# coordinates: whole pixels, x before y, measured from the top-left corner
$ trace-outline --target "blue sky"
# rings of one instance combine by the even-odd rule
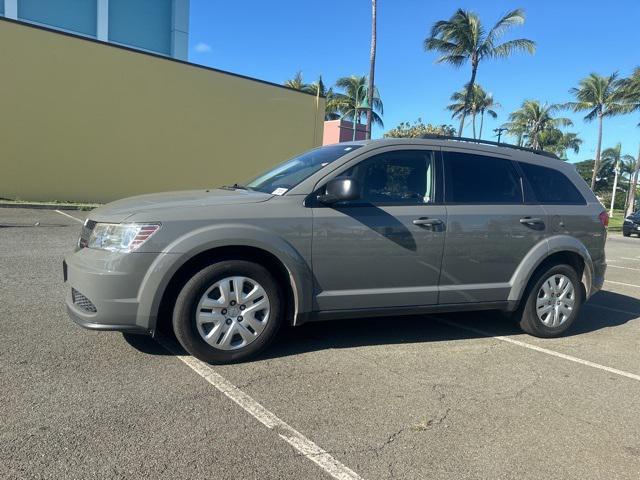
[[[459,7],[476,11],[487,25],[491,25],[505,12],[517,7],[525,8],[527,19],[524,25],[513,29],[505,38],[527,37],[537,42],[536,55],[518,54],[507,60],[490,60],[480,66],[477,81],[502,104],[497,121],[485,121],[485,132],[490,132],[527,98],[553,103],[571,100],[567,90],[590,72],[607,75],[615,71],[627,76],[633,68],[640,65],[638,51],[640,44],[640,0],[617,0],[606,2],[591,0],[452,1],[442,0],[378,0],[378,50],[376,70],[376,83],[383,101],[385,129],[374,129],[374,138],[403,121],[412,121],[420,117],[426,122],[456,124],[445,109],[452,92],[460,88],[468,81],[470,70],[468,65],[459,69],[435,63],[436,53],[424,53],[422,42],[435,21],[448,18]],[[274,82],[281,83],[301,70],[307,82],[315,81],[320,73],[329,85],[342,75],[367,74],[370,36],[370,0],[327,0],[316,2],[254,0],[250,1],[191,0],[190,27],[190,61]],[[621,141],[624,153],[637,155],[640,138],[640,113],[606,120],[603,141],[605,148]],[[584,141],[579,155],[569,154],[571,161],[594,158],[597,124],[583,122],[582,115],[566,112],[576,125],[568,130],[578,132]]]

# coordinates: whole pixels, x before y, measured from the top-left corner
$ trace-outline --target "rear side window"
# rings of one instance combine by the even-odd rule
[[[561,172],[554,169],[526,163],[518,163],[532,188],[538,202],[542,204],[586,204],[584,197],[570,180]]]
[[[510,160],[486,156],[455,152],[444,152],[445,176],[445,199],[447,203],[480,204],[523,204],[523,198],[520,178]]]

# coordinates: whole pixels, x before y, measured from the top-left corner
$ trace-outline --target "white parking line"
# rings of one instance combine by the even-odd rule
[[[576,357],[540,347],[507,337],[501,336],[495,336],[488,332],[478,329],[435,317],[434,318],[440,322],[450,326],[466,330],[488,337],[542,353],[567,360],[611,373],[638,381],[640,381],[640,375],[635,374],[585,360]]]
[[[622,257],[622,256],[618,258],[621,259],[626,260],[630,260],[640,262],[640,257],[635,258],[631,257]],[[616,259],[613,261],[618,261],[618,259]]]
[[[59,210],[55,210],[55,212],[72,219],[78,222],[83,223],[83,220],[63,212]]]
[[[237,387],[216,372],[207,364],[191,356],[181,354],[173,344],[166,340],[158,338],[159,343],[212,385],[219,391],[237,404],[244,410],[269,429],[276,429],[279,436],[305,457],[312,461],[332,477],[338,480],[364,480],[360,476],[278,417]]]
[[[640,271],[640,268],[626,267],[616,265],[608,264],[610,265],[606,265],[610,268],[614,268],[623,269],[627,270]]]
[[[640,285],[631,284],[627,283],[620,282],[608,280],[605,280],[605,283],[608,283],[620,285],[637,288],[640,288]]]

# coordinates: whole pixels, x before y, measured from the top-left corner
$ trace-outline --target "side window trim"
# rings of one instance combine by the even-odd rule
[[[521,167],[521,162],[519,161],[511,160],[520,178],[522,188],[523,202],[524,205],[539,205],[540,203],[537,198],[534,190],[523,170]]]

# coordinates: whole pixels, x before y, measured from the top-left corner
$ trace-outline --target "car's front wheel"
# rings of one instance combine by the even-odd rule
[[[581,283],[575,270],[569,265],[561,264],[550,267],[540,272],[533,278],[522,304],[516,313],[518,317],[520,327],[526,332],[534,336],[549,338],[560,336],[568,329],[578,316],[580,308],[584,300],[584,295]]]
[[[262,265],[242,260],[229,260],[212,264],[199,271],[185,284],[177,298],[173,314],[173,328],[178,341],[188,352],[197,358],[207,362],[219,364],[243,361],[259,353],[273,340],[282,321],[280,290],[273,276]]]

